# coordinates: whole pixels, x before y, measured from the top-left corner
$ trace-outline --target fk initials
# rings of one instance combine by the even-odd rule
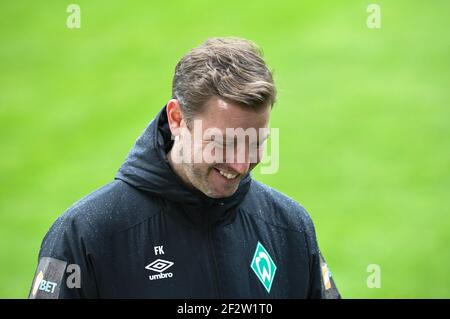
[[[154,247],[155,255],[160,255],[164,254],[163,247],[164,246],[156,246]]]

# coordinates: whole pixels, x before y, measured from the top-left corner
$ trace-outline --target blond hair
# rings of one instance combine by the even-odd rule
[[[271,71],[267,67],[263,59],[261,50],[252,42],[245,39],[230,37],[224,38],[211,38],[199,46],[190,51],[177,63],[172,84],[172,94],[180,103],[182,112],[188,121],[202,111],[207,101],[214,96],[236,103],[245,107],[256,109],[269,105],[273,107],[276,97],[276,91]]]

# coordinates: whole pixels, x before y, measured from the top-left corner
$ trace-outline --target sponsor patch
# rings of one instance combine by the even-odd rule
[[[59,296],[60,288],[64,274],[66,268],[67,262],[56,259],[49,257],[42,257],[39,262],[31,290],[29,296],[30,299],[57,299]]]

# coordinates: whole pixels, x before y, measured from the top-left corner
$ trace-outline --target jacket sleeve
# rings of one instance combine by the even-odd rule
[[[52,226],[44,238],[40,249],[37,268],[29,295],[29,299],[60,299],[83,298],[96,298],[98,295],[92,259],[92,255],[88,251],[86,240],[81,234],[82,227],[77,225],[76,218],[66,213],[57,220]]]
[[[331,273],[320,251],[317,241],[314,226],[311,218],[307,214],[306,223],[306,234],[310,252],[310,289],[309,298],[314,299],[341,299],[341,296],[336,286]]]
[[[316,255],[313,256],[312,269],[311,273],[312,277],[311,286],[311,293],[310,298],[317,299],[341,299],[341,297],[330,271],[320,251],[318,251]]]

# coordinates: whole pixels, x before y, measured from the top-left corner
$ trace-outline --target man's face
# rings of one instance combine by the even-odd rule
[[[242,178],[261,161],[264,143],[268,135],[268,125],[271,107],[267,106],[257,111],[227,102],[214,96],[209,100],[202,113],[197,115],[187,129],[186,124],[182,124],[185,129],[180,135],[180,143],[185,147],[191,147],[191,160],[182,162],[180,166],[184,179],[208,196],[214,198],[228,197],[234,194]],[[256,137],[252,138],[237,134],[228,134],[232,132],[239,132],[239,130],[248,132],[252,131],[257,133]],[[202,130],[194,126],[200,124]],[[200,131],[202,136],[197,136]],[[185,136],[190,133],[190,137]]]

